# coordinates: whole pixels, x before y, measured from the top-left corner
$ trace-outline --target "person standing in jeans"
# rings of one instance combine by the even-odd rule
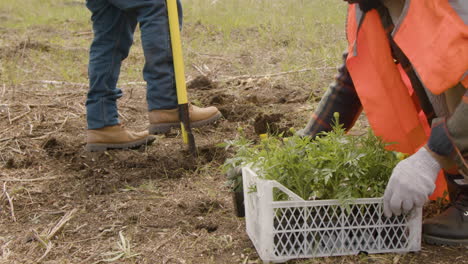
[[[138,147],[145,144],[151,144],[156,138],[150,134],[156,134],[168,132],[172,128],[179,127],[178,107],[168,18],[166,0],[87,0],[86,5],[92,14],[91,20],[93,24],[94,38],[90,48],[89,67],[88,71],[90,84],[86,102],[87,118],[87,141],[86,150],[91,151],[103,151],[109,149],[122,149]],[[118,80],[122,61],[127,57],[133,42],[134,31],[137,25],[140,26],[142,43],[145,60],[143,76],[147,84],[147,96],[149,127],[148,131],[134,132],[126,129],[120,122],[118,118],[117,99],[122,96],[122,90],[116,87]],[[216,107],[201,108],[196,106],[190,105],[189,111],[192,127],[197,127],[214,122],[222,116]],[[182,21],[181,3],[177,1],[179,12],[179,21]]]

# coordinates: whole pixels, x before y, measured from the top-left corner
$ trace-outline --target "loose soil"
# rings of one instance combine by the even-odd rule
[[[50,240],[52,247],[43,260],[47,263],[89,263],[112,258],[105,253],[118,251],[119,231],[131,242],[133,252],[141,254],[126,261],[121,257],[119,263],[239,263],[247,260],[256,263],[257,255],[245,232],[244,219],[235,217],[231,195],[225,185],[225,177],[219,168],[231,153],[216,144],[235,137],[240,126],[251,139],[258,139],[258,134],[274,131],[287,131],[289,127],[299,125],[291,121],[294,112],[301,107],[307,97],[305,92],[292,96],[287,89],[271,89],[266,97],[262,96],[265,87],[259,86],[252,81],[238,83],[234,91],[231,84],[217,83],[205,76],[198,76],[189,85],[190,97],[201,104],[217,106],[225,117],[213,125],[194,130],[199,155],[196,159],[190,155],[177,129],[159,137],[153,145],[134,150],[91,153],[85,151],[85,113],[84,104],[87,86],[69,83],[54,83],[52,89],[43,89],[44,83],[32,83],[18,86],[13,90],[5,90],[0,110],[1,146],[0,179],[3,183],[0,237],[6,263],[34,263],[45,254],[46,248],[42,247],[38,237],[44,238],[66,213],[76,209],[72,217]],[[133,85],[119,103],[121,119],[130,129],[141,130],[146,129],[145,87]],[[299,102],[278,102],[277,98],[300,98]],[[27,44],[32,48],[42,46]]]
[[[113,257],[104,254],[118,250],[119,232],[131,241],[132,252],[141,254],[128,260],[119,259],[119,263],[257,263],[258,257],[245,232],[244,219],[235,216],[231,195],[224,185],[225,177],[219,167],[230,154],[216,144],[236,136],[238,126],[242,127],[253,140],[269,130],[284,132],[301,125],[295,122],[298,109],[305,103],[302,99],[297,102],[270,101],[271,108],[252,102],[252,98],[262,98],[262,86],[255,89],[240,89],[241,93],[230,92],[230,84],[216,84],[209,90],[190,88],[192,97],[204,102],[214,104],[222,110],[225,117],[216,124],[194,131],[200,156],[194,158],[189,154],[177,131],[160,136],[153,145],[134,150],[89,153],[84,150],[85,134],[84,106],[86,88],[66,84],[60,85],[51,90],[32,91],[37,84],[19,87],[14,93],[7,91],[0,113],[2,130],[1,149],[2,208],[0,218],[0,234],[4,259],[8,254],[8,263],[35,263],[46,251],[35,235],[46,236],[66,213],[76,209],[72,219],[50,239],[53,247],[43,260],[47,263],[92,263]],[[345,260],[360,263],[379,263],[383,259],[405,263],[465,263],[466,248],[446,247],[433,247],[425,245],[421,253],[404,255],[367,256],[322,259],[323,263],[341,263]],[[144,129],[146,125],[146,109],[141,104],[145,89],[138,87],[133,89],[132,97],[122,98],[120,105],[122,118],[135,129]],[[268,94],[273,98],[290,98],[290,92],[282,89],[272,89]],[[306,94],[299,94],[294,98],[305,98]],[[441,207],[436,205],[433,210]]]

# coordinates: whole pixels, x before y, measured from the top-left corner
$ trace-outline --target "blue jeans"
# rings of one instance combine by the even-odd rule
[[[145,62],[143,73],[143,77],[147,84],[147,96],[148,110],[163,109],[172,109],[177,107],[177,99],[171,45],[166,4],[165,0],[87,0],[86,5],[92,14],[94,37],[90,50],[89,66],[88,70],[90,86],[86,102],[88,129],[96,129],[112,125],[119,124],[117,105],[117,99],[122,96],[122,90],[116,87],[119,76],[122,61],[128,56],[133,39],[135,29],[138,23],[141,31],[141,39],[144,52]],[[177,0],[179,12],[179,21],[182,22],[181,4]]]

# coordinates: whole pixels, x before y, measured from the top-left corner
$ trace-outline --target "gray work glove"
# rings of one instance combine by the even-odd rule
[[[404,160],[400,161],[394,169],[386,188],[384,196],[384,212],[385,216],[389,217],[393,214],[398,216],[403,212],[408,212],[415,207],[422,207],[428,199],[428,196],[432,194],[435,188],[435,181],[441,168],[439,164],[429,152],[426,148],[423,147],[414,154]]]

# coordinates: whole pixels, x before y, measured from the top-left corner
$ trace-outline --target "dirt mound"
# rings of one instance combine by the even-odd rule
[[[256,111],[250,105],[236,104],[232,104],[230,105],[224,105],[220,107],[219,108],[220,111],[227,120],[231,122],[241,121],[245,121],[250,119],[250,118],[256,114]]]
[[[229,104],[233,103],[236,99],[237,98],[233,95],[231,95],[223,93],[219,93],[219,94],[213,94],[209,100],[209,104],[212,105],[222,105]]]
[[[187,88],[191,89],[208,90],[214,89],[217,88],[217,85],[210,79],[208,77],[203,75],[199,75],[189,82],[188,81]]]
[[[271,115],[260,113],[262,114],[257,115],[254,122],[254,129],[256,134],[264,134],[269,132],[275,134],[279,132],[279,128],[278,124],[281,120],[281,118],[285,115],[281,114],[271,114]]]

